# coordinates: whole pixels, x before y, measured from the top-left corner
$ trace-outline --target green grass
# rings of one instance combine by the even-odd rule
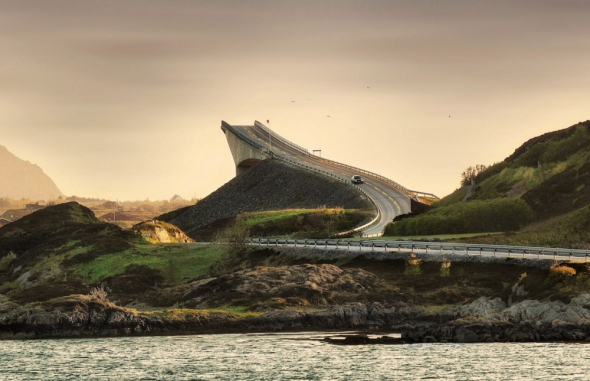
[[[129,265],[143,265],[159,271],[169,284],[179,284],[206,274],[211,266],[220,256],[222,252],[220,248],[214,246],[195,244],[142,244],[130,249],[110,254],[103,255],[88,263],[77,264],[74,269],[75,273],[90,283],[95,283],[110,277],[123,274]]]
[[[360,225],[371,216],[370,212],[353,209],[331,208],[318,208],[314,209],[289,209],[277,211],[273,211],[246,213],[239,215],[236,220],[236,225],[246,227],[250,232],[251,236],[278,236],[298,238],[320,238],[330,236],[337,232],[346,231]]]
[[[453,234],[425,235],[403,236],[383,236],[377,239],[384,240],[427,240],[438,239],[443,240],[464,238],[477,237],[492,235],[503,234],[500,232],[489,232],[485,233],[475,233]],[[366,239],[361,238],[360,238],[354,240],[364,240]]]
[[[440,305],[429,305],[423,306],[423,313],[426,315],[434,314],[437,313],[446,308],[455,306],[452,304],[444,304]]]
[[[463,197],[466,195],[467,191],[467,187],[463,187],[456,190],[452,193],[446,196],[432,205],[434,207],[439,207],[446,206],[457,203],[462,201]]]
[[[250,227],[271,222],[275,222],[295,216],[307,214],[319,211],[316,209],[287,209],[289,210],[269,211],[263,212],[243,213],[241,221],[249,227]]]
[[[590,249],[590,204],[580,209],[569,213],[527,226],[514,234],[505,234],[489,235],[484,237],[480,236],[469,240],[470,243],[503,244],[514,245],[550,247],[558,247],[580,249]],[[460,236],[456,239],[462,240]]]
[[[522,200],[511,198],[496,198],[498,199],[471,201],[464,203],[459,203],[431,209],[425,213],[388,224],[385,229],[385,235],[394,236],[416,236],[491,232],[514,231],[532,221],[533,215],[531,208]]]
[[[248,306],[226,306],[212,309],[188,309],[174,308],[162,310],[133,310],[134,313],[161,317],[165,319],[172,319],[176,320],[181,319],[189,319],[196,316],[207,315],[214,313],[225,313],[233,315],[238,319],[243,319],[255,317],[260,315],[263,313],[248,311]]]

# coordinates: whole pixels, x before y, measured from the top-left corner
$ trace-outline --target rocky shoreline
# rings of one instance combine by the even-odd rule
[[[155,314],[137,312],[84,296],[43,308],[20,307],[0,304],[0,339],[25,339],[159,335],[301,331],[351,330],[371,332],[384,331],[401,332],[401,340],[388,338],[366,340],[361,336],[339,344],[448,343],[570,341],[580,342],[590,341],[590,294],[584,294],[573,299],[568,303],[527,300],[507,306],[501,299],[483,297],[469,304],[447,308],[435,313],[427,313],[421,308],[409,305],[386,306],[378,303],[357,304],[344,306],[332,306],[320,311],[302,311],[288,310],[268,312],[257,316],[241,317],[231,313],[219,311],[186,310],[181,314]]]

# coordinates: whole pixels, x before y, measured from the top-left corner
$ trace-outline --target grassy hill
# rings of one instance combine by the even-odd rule
[[[71,202],[46,208],[0,228],[0,293],[17,302],[41,301],[71,294],[88,292],[89,288],[103,282],[110,282],[115,295],[142,293],[158,285],[175,285],[204,274],[221,253],[217,248],[188,243],[152,244],[142,238],[146,228],[138,227],[135,232],[124,230],[117,226],[98,220],[91,210],[75,202]]]
[[[490,166],[475,177],[475,185],[460,188],[433,205],[433,209],[425,214],[388,225],[388,235],[421,234],[438,234],[504,231],[516,231],[534,221],[526,231],[530,239],[530,234],[542,234],[545,228],[542,222],[551,219],[556,226],[578,218],[578,214],[572,214],[590,204],[590,121],[586,121],[562,130],[551,132],[531,139],[515,150],[515,152],[503,161]],[[479,223],[482,218],[499,220],[502,215],[510,215],[513,223],[491,225]],[[507,211],[499,206],[505,203],[497,200],[519,200],[518,207]],[[489,216],[489,207],[485,215],[478,212],[485,203],[497,205],[492,210],[492,217]],[[555,244],[572,243],[569,239],[547,240]],[[583,245],[582,237],[578,234],[574,240],[578,246]],[[501,240],[503,236],[493,236],[492,240]]]

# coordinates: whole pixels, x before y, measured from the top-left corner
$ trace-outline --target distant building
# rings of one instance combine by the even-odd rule
[[[171,204],[172,203],[180,203],[185,202],[187,201],[180,196],[176,194],[170,199]]]
[[[47,206],[43,205],[39,205],[41,204],[38,202],[34,204],[26,204],[25,207],[26,210],[33,211],[41,209],[43,209]]]
[[[10,220],[3,218],[0,217],[0,227],[4,226],[11,222]]]

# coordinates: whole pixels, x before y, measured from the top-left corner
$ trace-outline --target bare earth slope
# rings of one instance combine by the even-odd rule
[[[186,211],[171,221],[189,236],[201,227],[215,221],[245,212],[276,210],[295,208],[340,207],[350,209],[364,208],[369,205],[362,195],[343,183],[298,168],[291,165],[273,160],[268,160],[260,163],[247,172],[233,179]]]
[[[63,195],[52,180],[43,171],[40,167],[27,161],[20,159],[11,153],[4,147],[0,145],[0,197],[6,197],[16,199],[26,198],[34,200],[48,200]]]

